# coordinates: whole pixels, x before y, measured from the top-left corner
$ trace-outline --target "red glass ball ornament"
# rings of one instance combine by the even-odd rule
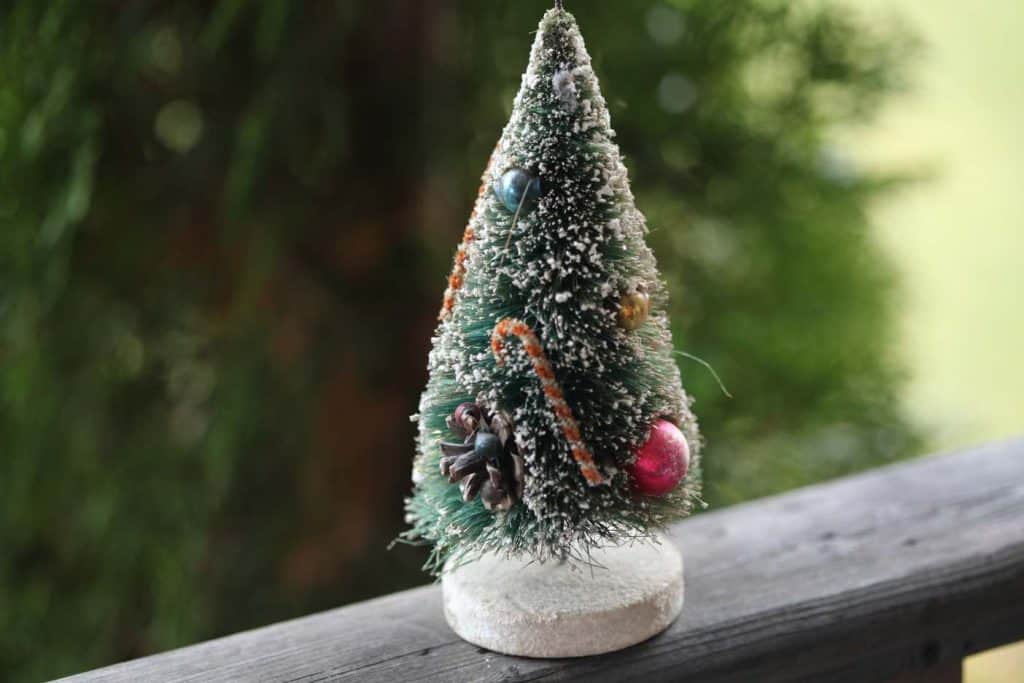
[[[659,419],[654,423],[648,441],[638,448],[634,462],[628,468],[634,489],[640,494],[646,496],[662,496],[672,491],[685,477],[689,468],[690,452],[686,438],[677,426],[667,420]]]

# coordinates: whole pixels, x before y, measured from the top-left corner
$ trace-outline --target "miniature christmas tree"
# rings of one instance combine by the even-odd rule
[[[412,527],[405,538],[434,545],[429,568],[436,572],[490,552],[539,559],[587,559],[592,549],[652,536],[662,525],[687,514],[699,499],[699,434],[678,371],[666,313],[667,295],[646,240],[647,226],[634,201],[603,97],[574,17],[558,7],[543,17],[510,119],[488,165],[445,295],[429,364],[430,379],[420,402],[418,455],[414,467],[415,492],[406,505]]]

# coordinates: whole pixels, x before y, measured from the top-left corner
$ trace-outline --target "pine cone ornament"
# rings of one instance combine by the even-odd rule
[[[508,510],[522,498],[524,466],[514,439],[511,420],[499,411],[491,411],[479,403],[462,403],[447,420],[449,428],[464,439],[461,443],[444,442],[440,444],[443,455],[440,461],[441,472],[452,483],[460,482],[464,501],[469,502],[479,495],[487,510]]]

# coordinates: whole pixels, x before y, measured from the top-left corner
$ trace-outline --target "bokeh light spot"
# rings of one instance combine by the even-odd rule
[[[152,63],[162,71],[168,74],[175,74],[179,72],[182,64],[183,51],[181,41],[175,26],[163,26],[154,33],[150,46]]]
[[[155,120],[154,129],[156,137],[168,148],[180,153],[185,153],[197,144],[202,134],[203,123],[202,112],[194,102],[183,100],[175,100],[164,105],[160,110]]]
[[[650,8],[646,16],[646,23],[648,32],[654,41],[661,45],[671,45],[676,43],[683,37],[685,26],[683,18],[678,10],[663,4],[657,4]]]
[[[688,78],[679,73],[670,73],[663,78],[658,88],[658,102],[665,111],[672,113],[683,113],[693,106],[697,98],[697,89]]]

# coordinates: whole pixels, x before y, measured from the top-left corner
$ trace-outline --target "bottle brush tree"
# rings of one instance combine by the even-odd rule
[[[668,295],[645,237],[649,228],[635,202],[596,75],[573,16],[556,8],[543,17],[511,116],[491,157],[445,293],[429,365],[430,379],[420,402],[418,454],[414,467],[415,490],[407,505],[412,527],[405,538],[434,544],[429,567],[435,571],[485,552],[585,561],[590,548],[645,537],[699,502],[699,433],[678,369],[666,311]]]

